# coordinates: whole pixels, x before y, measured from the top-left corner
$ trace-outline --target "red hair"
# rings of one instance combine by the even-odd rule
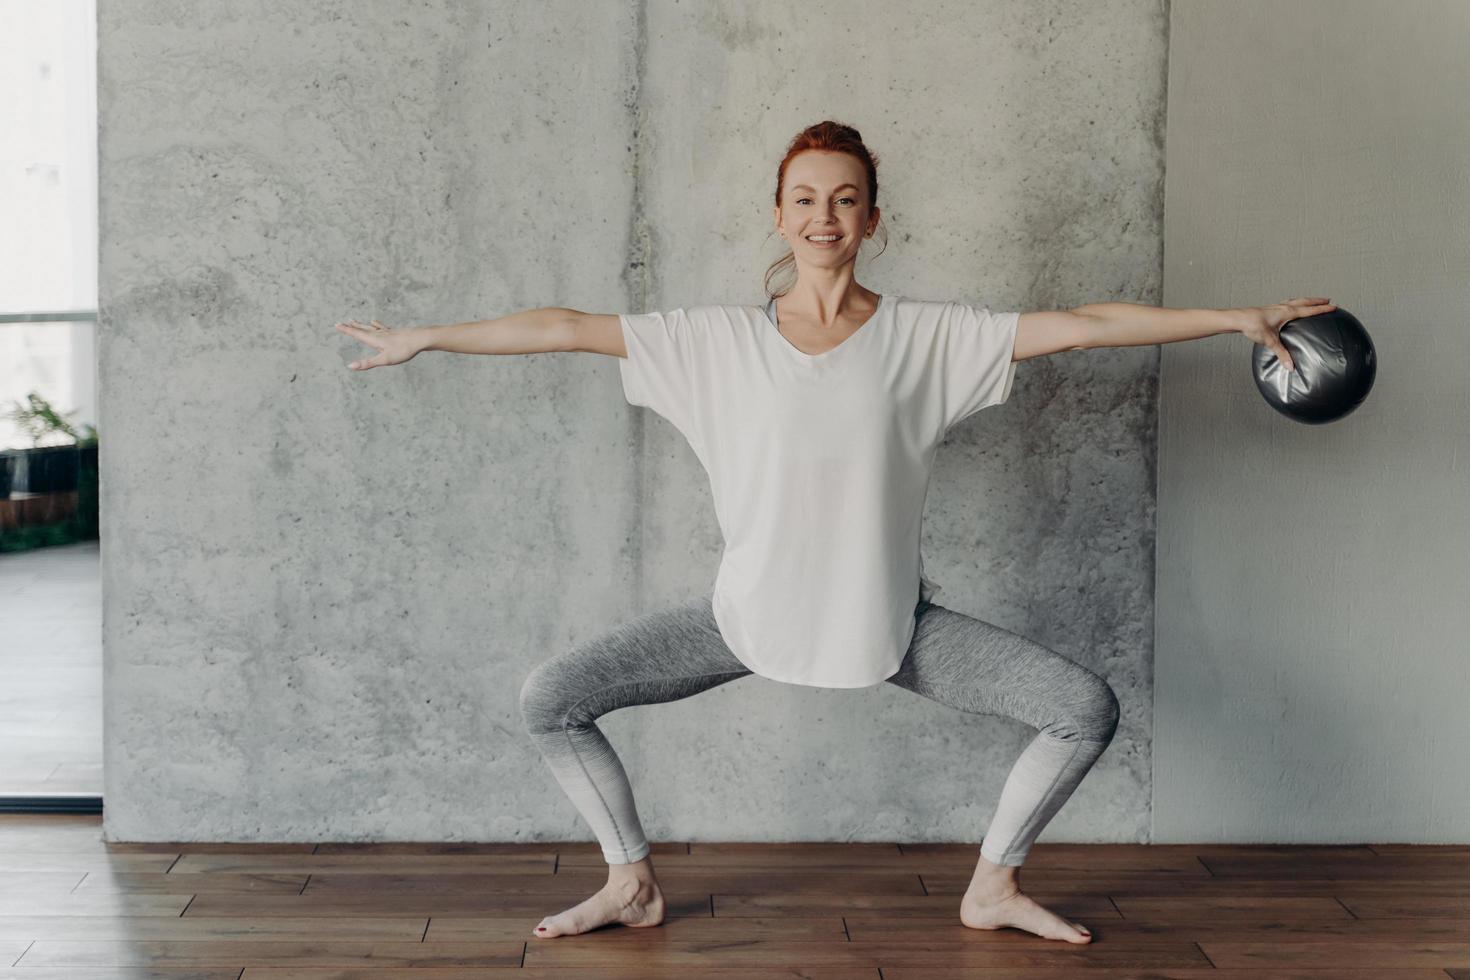
[[[793,158],[804,151],[815,150],[846,153],[857,159],[863,166],[866,173],[868,188],[868,205],[870,210],[877,205],[878,183],[876,170],[878,159],[865,145],[858,130],[851,126],[831,120],[825,120],[802,129],[790,143],[778,169],[774,203],[780,208],[787,168]],[[778,291],[772,291],[771,282],[774,275],[795,264],[794,252],[789,252],[769,266],[764,277],[764,284],[768,297],[783,295],[793,284],[787,283]],[[878,228],[882,229],[881,217]],[[886,229],[884,239],[886,249]]]

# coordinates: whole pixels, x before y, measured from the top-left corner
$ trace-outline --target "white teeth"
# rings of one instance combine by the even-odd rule
[[[813,241],[835,241],[842,236],[836,235],[831,235],[827,236],[806,236]]]

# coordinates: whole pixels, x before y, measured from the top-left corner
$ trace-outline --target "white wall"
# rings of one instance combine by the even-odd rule
[[[1462,2],[1176,2],[1172,5],[1165,202],[1165,305],[1190,308],[1261,305],[1304,295],[1327,295],[1365,323],[1378,353],[1376,388],[1354,414],[1326,426],[1303,426],[1271,411],[1253,387],[1245,338],[1231,334],[1163,348],[1159,433],[1154,840],[1158,842],[1470,842],[1470,459],[1470,145],[1470,6]]]

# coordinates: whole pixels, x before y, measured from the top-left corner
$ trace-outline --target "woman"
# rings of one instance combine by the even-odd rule
[[[594,720],[619,707],[679,700],[753,673],[781,682],[822,687],[866,687],[885,681],[966,712],[1011,716],[1040,730],[1009,772],[960,910],[961,923],[980,930],[1014,927],[1045,937],[1087,944],[1090,931],[1044,908],[1019,890],[1018,871],[1035,839],[1110,743],[1120,717],[1117,698],[1101,676],[1031,640],[929,601],[938,587],[922,573],[920,522],[935,450],[949,428],[978,410],[1007,401],[1017,361],[1061,351],[1170,342],[1238,330],[1291,363],[1276,333],[1285,321],[1323,311],[1324,298],[1244,310],[1171,310],[1112,303],[1024,315],[872,292],[853,279],[859,246],[878,226],[876,162],[854,128],[827,120],[803,131],[792,142],[777,172],[774,222],[793,250],[766,273],[795,264],[795,283],[761,306],[706,305],[639,315],[587,314],[562,308],[537,309],[486,322],[399,330],[353,321],[336,326],[379,351],[352,370],[402,363],[422,350],[499,354],[581,350],[616,356],[626,399],[666,416],[686,438],[708,472],[725,547],[714,589],[704,598],[632,620],[535,668],[521,689],[520,704],[531,738],[597,837],[610,870],[607,884],[587,901],[543,920],[532,933],[540,939],[579,933],[615,922],[638,927],[660,924],[665,908],[624,768]]]

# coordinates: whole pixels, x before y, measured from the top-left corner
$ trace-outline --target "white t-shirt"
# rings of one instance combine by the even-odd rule
[[[949,427],[979,410],[1008,400],[1014,374],[1013,350],[1019,314],[945,301],[924,301],[883,294],[875,313],[857,332],[832,350],[811,356],[797,349],[777,329],[774,301],[761,305],[707,305],[619,317],[628,355],[618,363],[626,400],[664,416],[683,434],[710,477],[713,502],[725,545],[711,600],[720,633],[736,657],[754,673],[784,683],[831,688],[870,687],[897,673],[913,636],[917,602],[938,590],[921,569],[920,527],[935,452]]]

